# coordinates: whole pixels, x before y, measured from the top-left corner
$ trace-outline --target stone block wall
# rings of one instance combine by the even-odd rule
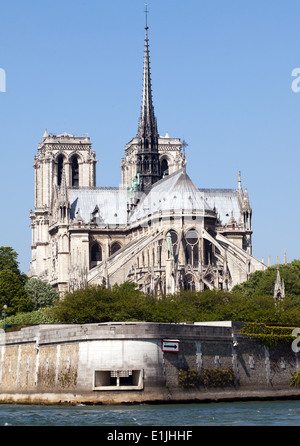
[[[299,369],[298,354],[294,353],[289,345],[280,346],[270,350],[239,332],[235,326],[209,326],[192,324],[116,323],[101,324],[37,326],[12,333],[2,334],[0,341],[0,402],[81,402],[104,403],[190,400],[195,401],[253,398],[300,397],[300,390],[290,387],[290,376]],[[232,368],[234,372],[234,381],[233,385],[217,388],[204,387],[201,377],[205,368]],[[181,370],[197,370],[200,375],[199,383],[194,388],[183,388],[179,380],[179,372]],[[163,351],[161,342],[166,339],[179,341],[180,347],[178,352]]]

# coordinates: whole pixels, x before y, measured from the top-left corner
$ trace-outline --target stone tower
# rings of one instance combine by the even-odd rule
[[[30,213],[32,232],[32,255],[30,276],[50,281],[55,276],[61,284],[66,281],[65,272],[61,270],[53,273],[55,263],[68,265],[69,244],[67,231],[70,215],[70,203],[68,199],[68,188],[94,187],[96,180],[96,158],[95,153],[91,148],[91,143],[89,137],[78,137],[65,133],[58,135],[51,135],[46,130],[43,136],[43,140],[38,147],[38,153],[34,160],[35,178],[35,203],[34,210]],[[51,230],[56,224],[56,228],[52,230],[58,234],[55,244],[51,235]],[[63,262],[58,262],[61,256],[65,257]]]

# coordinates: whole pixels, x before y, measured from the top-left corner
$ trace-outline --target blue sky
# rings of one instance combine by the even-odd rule
[[[235,188],[241,171],[243,188],[247,187],[253,212],[253,255],[275,264],[277,254],[281,264],[286,249],[288,262],[300,258],[298,232],[300,216],[299,200],[300,132],[300,94],[292,91],[292,71],[300,65],[300,29],[299,0],[281,0],[148,0],[150,53],[154,106],[160,133],[187,140],[187,172],[197,187]],[[34,205],[34,177],[33,160],[45,129],[52,133],[89,134],[97,154],[97,186],[118,186],[121,180],[120,165],[125,145],[136,133],[141,102],[144,40],[144,0],[53,0],[49,2],[38,0],[2,0],[0,6],[0,67],[6,72],[6,92],[0,92],[0,187],[1,193],[0,246],[11,246],[18,252],[21,270],[25,273],[29,271],[31,235],[29,213]]]

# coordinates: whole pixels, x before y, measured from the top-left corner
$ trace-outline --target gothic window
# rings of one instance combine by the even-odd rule
[[[157,173],[157,165],[158,167],[157,161],[155,156],[152,156],[152,160],[151,164],[152,170],[153,173]]]
[[[195,229],[192,229],[188,230],[185,236],[186,252],[186,257],[187,263],[195,267],[197,267],[199,262],[199,240],[197,231]]]
[[[142,167],[142,158],[140,155],[138,158],[138,171],[139,173]]]
[[[162,176],[168,175],[169,174],[169,170],[168,161],[165,159],[163,159],[161,163],[161,172]]]
[[[195,281],[192,275],[191,274],[187,274],[184,278],[184,290],[196,290]]]
[[[102,261],[102,249],[100,245],[97,242],[93,244],[91,250],[91,268],[92,268]]]
[[[149,169],[149,161],[148,156],[145,156],[144,161],[144,170],[146,173]]]
[[[171,236],[171,240],[173,249],[173,256],[176,262],[175,255],[176,257],[176,255],[178,244],[178,237],[177,233],[173,230],[168,231],[168,234],[169,232]]]
[[[121,247],[120,243],[116,242],[114,242],[111,247],[111,255],[112,255],[118,251],[120,248],[121,250]]]
[[[57,160],[57,183],[59,187],[61,185],[62,177],[63,167],[64,161],[64,157],[61,155],[60,155]]]
[[[78,158],[75,156],[74,156],[71,163],[71,185],[74,187],[78,187],[79,185],[79,171]]]
[[[161,257],[162,251],[162,240],[160,240],[158,241],[157,250],[157,254],[158,264],[159,268],[161,268],[161,264],[162,256]]]
[[[212,243],[209,241],[205,239],[204,242],[204,261],[206,265],[212,264],[213,257],[212,248]]]

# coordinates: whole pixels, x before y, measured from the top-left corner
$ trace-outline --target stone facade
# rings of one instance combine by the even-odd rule
[[[45,132],[34,163],[35,173],[35,205],[30,214],[32,230],[32,255],[30,276],[50,282],[60,293],[88,284],[103,284],[109,286],[126,281],[136,282],[141,290],[151,294],[172,293],[182,289],[231,289],[234,285],[245,281],[252,272],[267,268],[264,264],[252,256],[252,212],[247,189],[243,190],[239,172],[237,189],[208,189],[196,187],[186,172],[185,143],[178,138],[171,138],[167,132],[163,138],[158,132],[152,99],[148,42],[148,25],[146,27],[143,98],[137,134],[125,147],[125,156],[121,162],[121,186],[96,188],[96,156],[88,137],[78,137],[66,133],[55,135]]]
[[[89,403],[105,403],[188,401],[200,401],[253,398],[300,397],[300,391],[290,386],[291,374],[299,370],[299,354],[293,352],[290,345],[269,349],[240,333],[240,324],[228,322],[221,323],[181,324],[131,323],[114,323],[79,325],[37,326],[10,333],[0,335],[0,402]],[[223,369],[231,368],[234,372],[234,379],[232,383],[221,387],[213,387],[203,384],[202,376],[206,368]],[[199,371],[199,379],[194,387],[183,387],[179,379],[179,370],[192,370]],[[179,352],[166,351],[162,344],[167,341],[179,343]]]

